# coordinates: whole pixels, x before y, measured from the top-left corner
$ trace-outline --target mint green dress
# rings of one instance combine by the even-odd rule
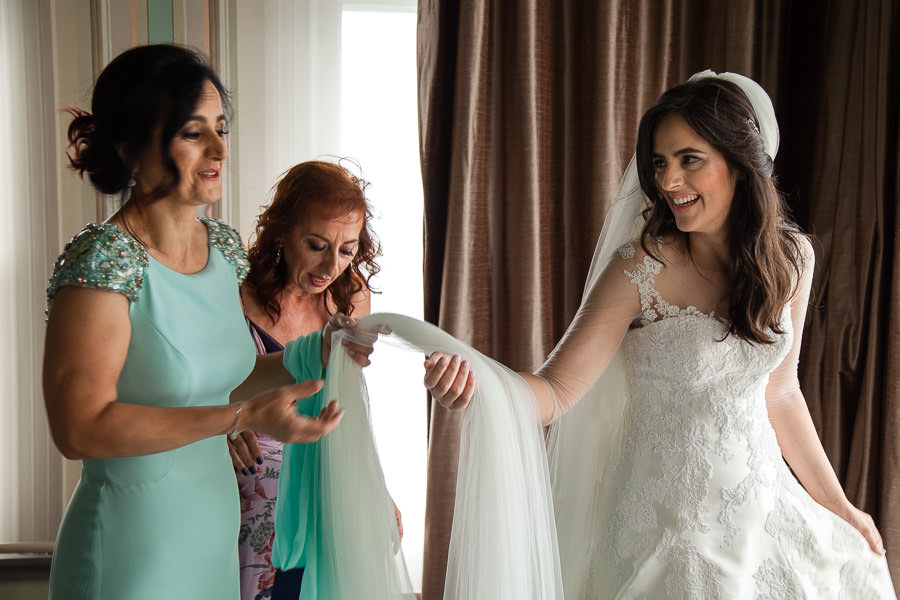
[[[321,479],[319,454],[321,449],[320,442],[301,444],[284,444],[275,510],[272,555],[272,566],[283,571],[303,568],[300,600],[319,597],[322,590],[318,590],[316,572],[322,566],[318,563],[320,539],[321,505],[317,500],[319,491],[315,487],[315,482]],[[324,378],[325,372],[321,365],[322,332],[314,332],[309,335],[289,342],[284,346],[283,366],[298,382],[310,379]],[[316,416],[326,403],[321,389],[316,395],[298,400],[297,407],[298,413],[308,416]]]
[[[144,456],[84,460],[81,477],[60,526],[51,568],[50,598],[62,600],[239,599],[239,585],[237,545],[240,516],[238,490],[223,434],[170,451]],[[246,256],[237,232],[219,221],[204,220],[209,231],[209,260],[203,271],[188,275],[171,270],[149,256],[144,247],[116,225],[89,225],[69,242],[57,263],[48,290],[48,308],[59,288],[70,285],[108,290],[128,296],[132,331],[128,352],[117,386],[118,402],[167,407],[226,405],[231,391],[246,378],[254,366],[256,353],[240,307],[238,287],[247,270]],[[84,340],[84,344],[103,343],[99,340]]]

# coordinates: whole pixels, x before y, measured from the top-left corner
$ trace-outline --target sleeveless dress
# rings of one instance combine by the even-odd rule
[[[60,527],[51,567],[50,599],[166,600],[209,598],[238,600],[239,596],[237,541],[240,515],[237,488],[224,436],[215,436],[169,451],[143,456],[83,460],[82,473]],[[238,287],[248,268],[238,233],[220,221],[204,220],[209,232],[209,260],[203,271],[188,275],[171,270],[148,255],[145,249],[122,229],[112,224],[90,224],[69,242],[58,260],[48,290],[48,307],[60,287],[71,285],[115,291],[128,297],[132,331],[128,352],[117,386],[118,402],[173,407],[228,404],[230,392],[247,377],[255,364],[255,353],[239,302]]]
[[[627,274],[639,290],[643,311],[639,326],[629,330],[621,344],[628,396],[623,422],[621,453],[608,472],[599,504],[602,535],[593,548],[588,592],[579,597],[595,599],[852,598],[895,598],[885,559],[873,553],[859,531],[814,501],[794,477],[784,461],[766,411],[765,390],[770,374],[786,355],[794,338],[787,306],[780,322],[785,333],[772,344],[752,344],[727,334],[728,323],[690,307],[683,309],[669,304],[653,286],[662,265],[645,255]],[[634,256],[634,245],[626,245],[618,251],[626,259]]]

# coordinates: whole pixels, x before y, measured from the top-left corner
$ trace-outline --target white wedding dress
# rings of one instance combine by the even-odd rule
[[[753,598],[894,598],[884,558],[873,553],[857,530],[813,500],[792,475],[784,461],[768,416],[764,394],[770,374],[790,350],[793,335],[788,309],[781,320],[785,334],[776,336],[774,345],[752,344],[727,334],[728,323],[693,309],[670,305],[653,287],[661,265],[644,254],[628,274],[640,293],[643,312],[640,326],[630,329],[620,346],[628,394],[621,422],[621,450],[608,466],[597,496],[597,530],[582,590],[574,597],[567,588],[566,598],[688,598],[692,599]],[[635,256],[634,245],[622,246],[623,259]]]
[[[479,388],[465,415],[444,600],[765,599],[896,599],[885,558],[873,553],[859,531],[814,501],[796,481],[784,462],[767,415],[764,392],[770,373],[790,348],[792,333],[787,310],[782,323],[786,331],[773,345],[757,345],[724,336],[728,325],[714,317],[668,304],[652,287],[658,264],[644,256],[630,273],[647,305],[642,326],[629,330],[619,349],[629,398],[621,411],[614,402],[591,407],[584,400],[563,418],[597,430],[600,437],[583,437],[577,458],[570,451],[565,465],[585,486],[567,486],[551,456],[554,485],[551,497],[547,459],[533,395],[519,376],[431,325],[398,315],[374,314],[359,319],[360,328],[391,327],[395,333],[378,339],[427,354],[438,349],[461,354],[478,374]],[[362,370],[334,344],[324,398],[338,397],[347,412],[341,426],[321,441],[323,464],[316,484],[331,501],[323,525],[334,549],[328,563],[340,564],[332,598],[398,600],[409,597],[401,554],[396,569],[390,567],[393,517],[388,507],[372,501],[387,498],[368,422],[368,402]],[[597,408],[619,422],[592,422],[583,408]],[[603,432],[619,427],[621,444],[602,438]],[[590,473],[600,463],[605,474],[596,478]]]

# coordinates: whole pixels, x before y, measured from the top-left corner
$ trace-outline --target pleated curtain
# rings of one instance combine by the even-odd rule
[[[420,0],[418,37],[420,146],[425,197],[425,318],[514,370],[535,370],[562,335],[577,308],[592,252],[612,195],[635,146],[638,119],[664,90],[704,69],[742,73],[759,81],[772,95],[783,133],[776,171],[800,226],[816,236],[817,267],[801,362],[801,382],[826,449],[851,499],[876,517],[891,556],[900,556],[900,445],[892,435],[900,425],[900,262],[898,255],[900,156],[900,8],[891,0],[798,2],[794,0]],[[441,599],[454,498],[460,417],[434,405],[429,412],[429,453],[423,600]],[[894,580],[900,582],[900,561],[893,560]]]

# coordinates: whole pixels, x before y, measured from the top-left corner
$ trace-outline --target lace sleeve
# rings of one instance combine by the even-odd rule
[[[73,286],[115,291],[124,295],[132,302],[136,301],[144,279],[144,273],[148,263],[147,252],[139,243],[117,226],[109,224],[90,224],[69,241],[55,264],[47,289],[47,314],[60,287]]]
[[[571,409],[595,383],[615,354],[631,323],[641,315],[641,301],[639,292],[628,274],[634,270],[635,258],[635,244],[626,244],[615,253],[584,300],[565,334],[535,375],[547,382],[548,386],[534,386],[543,421],[554,420]]]
[[[249,271],[249,264],[247,260],[247,253],[239,234],[235,229],[221,221],[212,219],[202,218],[208,229],[209,235],[210,247],[215,247],[221,252],[229,263],[234,267],[239,284],[243,282]]]

